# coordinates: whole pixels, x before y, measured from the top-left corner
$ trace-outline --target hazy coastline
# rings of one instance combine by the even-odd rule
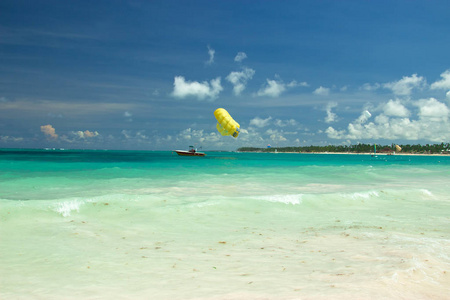
[[[450,153],[435,153],[431,154],[423,153],[397,153],[393,154],[383,153],[375,153],[366,152],[362,153],[350,152],[292,152],[286,151],[287,152],[282,151],[278,152],[271,151],[273,152],[263,151],[238,151],[236,152],[243,153],[267,153],[278,154],[282,153],[293,154],[332,154],[337,155],[341,154],[346,155],[366,155],[387,156],[398,156],[396,155],[405,156],[450,156]]]

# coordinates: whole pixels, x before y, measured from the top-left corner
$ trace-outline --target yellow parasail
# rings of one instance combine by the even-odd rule
[[[219,108],[214,111],[214,114],[218,122],[216,126],[217,130],[224,136],[229,135],[234,136],[232,137],[237,138],[239,134],[240,130],[240,126],[230,115],[226,110],[222,108]]]
[[[396,145],[395,147],[397,152],[399,152],[403,149],[398,145]]]

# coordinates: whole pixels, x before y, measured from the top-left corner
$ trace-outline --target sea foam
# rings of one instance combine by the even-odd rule
[[[84,204],[84,202],[79,200],[69,200],[71,201],[66,201],[57,203],[55,206],[54,211],[55,211],[60,214],[64,217],[66,217],[70,216],[72,211],[80,212],[79,211],[80,207]]]
[[[302,199],[303,195],[301,194],[294,194],[292,195],[273,195],[257,197],[256,199],[259,199],[271,202],[277,202],[287,204],[297,205],[302,203]]]
[[[355,199],[353,200],[362,199],[368,199],[372,197],[379,197],[379,196],[378,192],[374,191],[370,191],[368,192],[357,192],[350,194],[350,198]]]
[[[426,189],[420,189],[420,191],[423,195],[427,196],[431,196],[429,197],[433,196],[432,192]]]

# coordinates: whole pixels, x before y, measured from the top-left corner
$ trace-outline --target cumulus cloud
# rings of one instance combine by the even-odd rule
[[[450,89],[450,70],[445,70],[447,71],[443,72],[440,76],[443,78],[439,81],[437,81],[432,84],[431,85],[431,89]]]
[[[421,119],[426,120],[433,122],[447,122],[449,118],[450,111],[448,107],[443,103],[433,98],[428,99],[424,99],[419,101],[415,104],[419,109],[418,115]],[[450,133],[450,126],[448,130]]]
[[[48,124],[49,125],[44,125],[40,127],[42,133],[43,132],[47,137],[47,138],[52,139],[56,139],[58,138],[58,134],[56,134],[56,132],[52,125]]]
[[[176,138],[177,141],[188,141],[192,143],[200,143],[217,142],[221,139],[221,135],[219,133],[215,132],[206,133],[204,130],[196,130],[191,128],[187,128],[179,133]],[[242,129],[241,132],[242,134]]]
[[[221,78],[219,77],[210,81],[210,83],[205,81],[201,83],[197,82],[192,82],[186,81],[184,77],[180,76],[176,76],[174,79],[174,90],[172,96],[179,98],[185,98],[190,96],[197,97],[200,101],[206,98],[215,99],[223,89],[221,85]]]
[[[235,58],[234,57],[234,61],[238,62],[242,62],[243,60],[247,58],[247,57],[246,53],[242,52],[238,52]]]
[[[330,91],[330,89],[325,87],[320,86],[320,87],[316,89],[313,93],[317,95],[324,96],[328,96]]]
[[[286,88],[285,84],[279,81],[267,79],[267,85],[263,87],[257,92],[257,96],[262,96],[277,97],[283,92],[287,89]]]
[[[408,117],[410,114],[409,110],[398,100],[392,101],[394,100],[389,100],[383,107],[384,114],[387,116],[400,117]]]
[[[233,91],[235,95],[240,95],[245,88],[248,81],[248,80],[253,79],[252,78],[255,73],[254,69],[249,68],[245,68],[240,72],[231,72],[226,78],[229,82],[233,84]]]
[[[449,125],[450,110],[447,105],[433,98],[416,101],[411,103],[412,106],[416,106],[418,110],[417,114],[414,118],[410,117],[411,113],[405,106],[396,101],[391,100],[383,106],[383,112],[374,118],[374,122],[368,122],[368,116],[364,117],[364,113],[352,123],[348,124],[347,129],[343,130],[338,130],[330,127],[325,131],[329,138],[357,140],[368,139],[374,140],[379,139],[386,139],[393,140],[397,139],[416,140],[426,140],[434,142],[444,142],[450,140],[450,123]]]
[[[326,134],[327,132],[328,137],[334,139],[341,139],[345,138],[346,134],[345,130],[343,130],[339,131],[330,126],[325,131]]]
[[[270,136],[270,139],[274,142],[283,142],[288,140],[283,136],[283,132],[281,131],[270,129],[269,128],[266,132],[266,134]]]
[[[446,70],[445,72],[441,74],[442,79],[439,81],[434,82],[431,86],[431,89],[449,89],[446,94],[446,98],[450,101],[450,70]]]
[[[213,63],[214,63],[215,50],[213,49],[208,45],[207,47],[208,49],[209,59],[206,63],[206,64],[211,65]]]
[[[274,98],[279,96],[285,91],[289,88],[291,88],[299,86],[309,86],[308,83],[304,82],[298,83],[298,82],[294,80],[286,84],[280,79],[278,75],[276,75],[277,80],[274,80],[266,79],[267,83],[267,85],[265,85],[254,95],[259,96],[265,96],[274,97]]]
[[[392,90],[392,91],[395,95],[402,96],[409,96],[414,88],[418,88],[422,87],[426,84],[426,80],[422,77],[417,76],[417,74],[413,74],[412,76],[408,77],[409,76],[404,76],[401,80],[387,83],[383,84],[383,87]]]
[[[258,117],[255,118],[250,121],[250,125],[252,125],[260,128],[264,127],[268,125],[270,120],[273,118],[269,116],[268,118],[264,119],[262,119]]]
[[[178,138],[189,140],[194,139],[192,138],[202,139],[204,132],[204,130],[196,130],[189,128],[188,128],[179,133],[177,137]]]
[[[335,102],[331,102],[327,104],[326,109],[327,116],[325,118],[325,122],[327,123],[331,123],[336,121],[337,117],[337,115],[336,114],[332,112],[332,109],[337,106],[337,103]]]
[[[80,138],[84,139],[88,138],[92,138],[97,136],[100,134],[96,131],[92,132],[88,130],[84,130],[86,131],[77,131],[73,133],[78,136]]]
[[[366,111],[363,111],[357,120],[358,123],[364,123],[368,121],[372,116],[372,115],[368,110],[364,110]]]

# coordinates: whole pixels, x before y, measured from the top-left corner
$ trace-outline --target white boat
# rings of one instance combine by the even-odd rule
[[[189,146],[189,150],[175,150],[176,153],[181,156],[206,156],[206,154],[202,152],[198,152],[193,146]]]

